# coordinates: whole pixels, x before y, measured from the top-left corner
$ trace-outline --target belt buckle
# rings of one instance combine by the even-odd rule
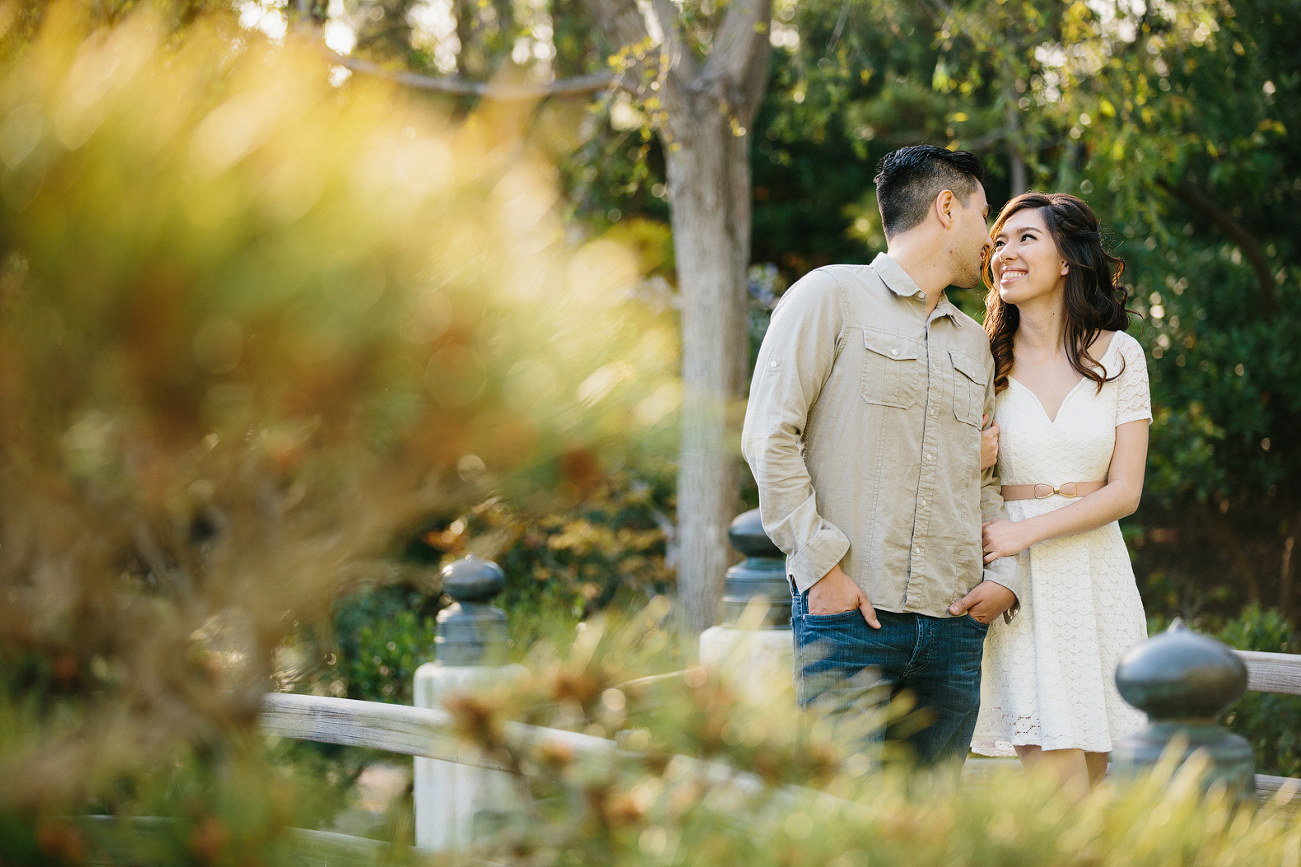
[[[1054,491],[1065,497],[1074,498],[1078,496],[1078,483],[1074,482],[1070,482],[1062,485]],[[1063,489],[1068,486],[1072,487],[1072,492],[1068,495]]]
[[[1033,486],[1034,490],[1034,495],[1036,499],[1044,499],[1058,492],[1056,488],[1051,485],[1042,483],[1038,483]],[[1044,493],[1041,493],[1041,489],[1043,489]]]

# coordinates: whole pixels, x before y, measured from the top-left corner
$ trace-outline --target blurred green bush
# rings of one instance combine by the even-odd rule
[[[580,501],[541,510],[496,497],[470,507],[450,520],[437,520],[419,530],[397,557],[403,564],[394,583],[358,588],[336,600],[327,629],[308,629],[290,639],[302,653],[320,657],[324,665],[305,672],[297,687],[310,692],[365,700],[411,704],[414,669],[435,657],[436,615],[450,600],[442,595],[436,576],[440,566],[472,551],[495,560],[506,574],[506,590],[493,602],[507,613],[515,658],[520,660],[539,639],[567,647],[579,623],[608,608],[636,611],[652,598],[669,593],[674,585],[668,550],[672,529],[674,467],[666,460],[644,457],[639,461],[609,468]]]

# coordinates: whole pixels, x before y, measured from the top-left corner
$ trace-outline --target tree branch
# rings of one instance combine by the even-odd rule
[[[733,0],[728,6],[721,24],[714,37],[712,50],[706,66],[706,75],[738,80],[745,74],[757,40],[767,44],[770,38],[771,0]]]
[[[326,54],[333,63],[359,73],[383,78],[405,86],[453,96],[470,96],[499,101],[524,101],[545,99],[551,97],[587,95],[614,89],[636,92],[636,88],[622,76],[609,73],[601,73],[562,79],[543,84],[520,85],[472,82],[455,77],[430,76],[406,71],[391,70],[372,62],[342,55],[327,50]]]
[[[1256,238],[1244,227],[1218,205],[1210,196],[1186,181],[1182,181],[1176,185],[1159,178],[1157,184],[1184,204],[1211,220],[1224,236],[1237,245],[1247,259],[1258,281],[1261,297],[1263,315],[1267,318],[1277,315],[1278,311],[1274,279],[1268,259]]]
[[[688,47],[677,18],[677,10],[670,0],[651,0],[651,7],[663,39],[664,53],[670,69],[677,69],[681,80],[694,80],[698,74],[696,64]]]
[[[677,88],[696,77],[696,68],[677,22],[677,13],[672,3],[665,0],[651,0],[652,20],[648,20],[635,0],[585,0],[592,17],[599,25],[607,37],[624,51],[640,46],[658,49],[659,68],[654,71],[662,81]],[[632,77],[642,79],[638,69]],[[659,30],[658,40],[652,30]]]
[[[732,0],[714,39],[714,47],[706,64],[701,83],[705,88],[722,83],[727,90],[724,94],[741,124],[748,126],[763,97],[769,66],[772,0]]]

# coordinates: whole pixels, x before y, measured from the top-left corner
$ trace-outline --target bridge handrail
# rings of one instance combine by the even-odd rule
[[[1293,695],[1301,695],[1301,654],[1293,654],[1234,650],[1243,659],[1248,671],[1248,691]]]
[[[261,726],[267,734],[303,740],[362,747],[501,770],[502,766],[467,741],[458,731],[453,714],[442,710],[310,695],[270,693],[265,696]],[[509,721],[501,727],[508,747],[534,752],[541,750],[570,755],[582,764],[608,769],[621,753],[614,741],[591,735]],[[1257,692],[1301,695],[1301,655],[1252,651],[1236,651],[1248,668],[1248,690]]]
[[[266,734],[301,740],[356,746],[494,769],[507,769],[463,737],[452,714],[442,710],[310,695],[271,693],[264,696],[262,728]],[[508,721],[500,726],[504,742],[512,750],[534,758],[543,753],[551,757],[566,756],[582,769],[600,772],[614,771],[619,762],[638,758],[639,753],[621,750],[615,741],[587,734]],[[747,791],[756,791],[765,785],[759,776],[719,763],[678,755],[669,761],[671,771],[693,775],[708,783],[732,785]]]
[[[502,764],[491,759],[460,734],[453,714],[444,710],[301,694],[269,693],[263,699],[262,729],[268,734],[295,739],[362,747],[495,769],[504,769]],[[563,754],[572,754],[576,760],[606,765],[615,758],[617,747],[614,741],[576,732],[546,728],[509,721],[502,725],[504,739],[511,748],[546,749]]]

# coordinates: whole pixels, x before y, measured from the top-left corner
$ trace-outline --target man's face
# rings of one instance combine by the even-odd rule
[[[962,288],[973,288],[980,285],[984,257],[992,245],[988,230],[989,207],[983,186],[977,182],[974,192],[969,196],[965,205],[955,196],[956,209],[954,216],[952,245],[949,251],[953,267],[952,285]]]

